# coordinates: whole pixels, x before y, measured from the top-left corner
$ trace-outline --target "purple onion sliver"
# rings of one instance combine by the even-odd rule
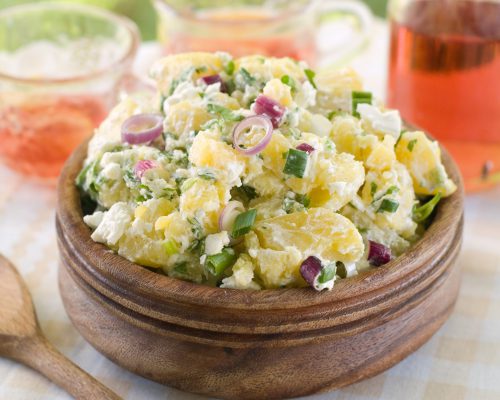
[[[259,95],[255,101],[254,108],[255,113],[261,115],[267,115],[270,119],[275,129],[280,125],[285,109],[283,106],[274,100],[264,95]]]
[[[228,92],[227,91],[227,88],[224,82],[218,73],[214,75],[206,76],[201,78],[205,84],[210,85],[218,83],[220,83],[220,91],[224,93]]]
[[[315,281],[317,277],[321,272],[322,268],[321,261],[317,257],[313,256],[309,256],[309,257],[305,259],[302,263],[300,267],[300,272],[303,278],[311,287],[315,288]]]
[[[251,156],[260,153],[269,143],[271,139],[273,132],[273,128],[272,124],[270,120],[267,116],[263,115],[255,115],[246,118],[237,124],[234,129],[232,138],[233,142],[233,147],[239,152],[246,155]],[[248,129],[254,126],[258,126],[262,128],[266,131],[264,136],[258,144],[254,146],[249,148],[245,148],[241,147],[239,140],[241,135]]]
[[[138,161],[134,168],[134,173],[136,177],[140,180],[146,171],[150,169],[155,168],[156,166],[155,162],[151,160],[142,160]]]
[[[373,266],[379,266],[383,265],[387,263],[391,260],[391,249],[388,247],[382,244],[369,240],[369,250],[368,259],[369,263]]]
[[[163,116],[159,114],[139,114],[130,117],[122,124],[121,129],[122,141],[129,144],[142,144],[151,142],[161,135],[163,128]]]
[[[298,150],[300,150],[305,152],[309,154],[316,150],[315,149],[313,146],[312,146],[306,143],[302,143],[295,148]]]

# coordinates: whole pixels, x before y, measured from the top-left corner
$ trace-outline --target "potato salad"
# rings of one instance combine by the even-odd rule
[[[107,246],[129,260],[168,276],[201,284],[237,289],[265,289],[309,286],[317,290],[332,289],[336,280],[349,278],[364,270],[380,267],[407,250],[424,232],[440,199],[453,193],[456,188],[442,164],[439,145],[422,132],[405,130],[398,111],[387,109],[363,88],[359,77],[351,69],[313,71],[305,63],[286,58],[270,58],[257,55],[234,59],[227,53],[189,53],[169,56],[157,62],[150,73],[157,86],[156,94],[128,97],[116,106],[88,144],[88,155],[76,182],[81,191],[86,223],[92,230],[91,239]]]

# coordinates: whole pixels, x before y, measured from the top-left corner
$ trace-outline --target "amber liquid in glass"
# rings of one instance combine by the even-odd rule
[[[2,106],[0,110],[0,157],[11,168],[17,171],[49,181],[58,176],[64,162],[75,148],[86,138],[92,134],[94,128],[105,118],[107,110],[99,97],[89,96],[60,96],[62,97],[34,99],[17,104],[11,104],[6,107]]]
[[[389,106],[399,109],[405,119],[430,132],[450,151],[459,165],[468,191],[483,189],[500,182],[500,3],[452,0],[425,0],[413,2],[408,8],[401,23],[393,22],[391,28],[391,42],[388,93]]]

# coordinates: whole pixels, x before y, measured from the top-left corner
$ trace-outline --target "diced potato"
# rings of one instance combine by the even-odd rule
[[[396,155],[398,160],[406,166],[410,173],[413,180],[413,185],[416,193],[420,195],[432,195],[440,193],[444,196],[449,196],[456,190],[456,186],[451,179],[449,179],[445,169],[441,161],[441,153],[438,143],[429,139],[422,131],[415,131],[413,132],[405,132],[400,139],[396,147]]]
[[[264,166],[271,170],[275,175],[279,177],[283,177],[283,171],[285,164],[286,158],[286,154],[292,145],[288,138],[283,135],[277,131],[275,131],[269,143],[264,150],[260,153],[263,160]]]
[[[392,169],[396,161],[396,157],[394,147],[396,140],[390,135],[385,135],[383,142],[378,142],[373,148],[366,160],[365,164],[369,169],[382,170],[387,170]]]
[[[291,93],[291,89],[290,86],[284,84],[278,79],[269,80],[263,90],[263,94],[268,97],[274,100],[283,106],[287,107],[291,106],[293,101]]]
[[[168,113],[164,121],[164,130],[173,134],[177,137],[186,136],[189,132],[200,130],[202,125],[213,118],[202,105],[196,105],[187,100],[171,105]]]
[[[296,62],[289,58],[274,58],[264,57],[256,55],[243,57],[235,61],[236,71],[238,71],[242,68],[245,68],[250,74],[255,76],[258,79],[264,81],[268,81],[274,78],[281,79],[282,76],[287,75],[298,81],[303,81],[306,77],[301,67]]]
[[[168,94],[174,81],[179,79],[185,74],[189,73],[190,77],[194,80],[204,76],[213,75],[222,71],[223,67],[223,60],[217,54],[200,52],[174,54],[161,59],[154,64],[151,71],[151,77],[156,80],[160,92],[164,94]]]
[[[360,259],[364,250],[364,246],[361,236],[355,226],[346,218],[328,209],[320,208],[312,208],[308,210],[268,219],[257,223],[254,229],[262,248],[283,251],[290,247],[298,249],[304,258],[309,255],[314,255],[329,261],[354,262]]]

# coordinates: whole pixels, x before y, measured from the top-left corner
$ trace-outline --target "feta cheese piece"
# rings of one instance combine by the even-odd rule
[[[223,232],[208,235],[205,240],[205,255],[213,255],[221,253],[224,247],[224,246],[228,245],[230,241],[229,236],[227,231],[221,231]]]
[[[96,211],[91,215],[87,215],[83,217],[84,222],[91,228],[96,229],[98,225],[102,222],[104,216],[104,212],[100,211]]]
[[[117,163],[112,162],[112,163],[107,164],[102,171],[102,175],[107,179],[113,180],[117,180],[121,178],[122,177],[122,173],[120,165]]]
[[[392,110],[384,112],[380,111],[377,107],[369,104],[362,103],[357,105],[357,111],[360,115],[362,119],[371,124],[374,130],[392,135],[395,139],[399,137],[401,130],[402,124],[399,112],[396,110]]]
[[[101,221],[91,236],[94,241],[110,245],[116,245],[119,240],[125,232],[125,231],[132,220],[132,209],[124,202],[118,202],[113,205],[104,215]]]

